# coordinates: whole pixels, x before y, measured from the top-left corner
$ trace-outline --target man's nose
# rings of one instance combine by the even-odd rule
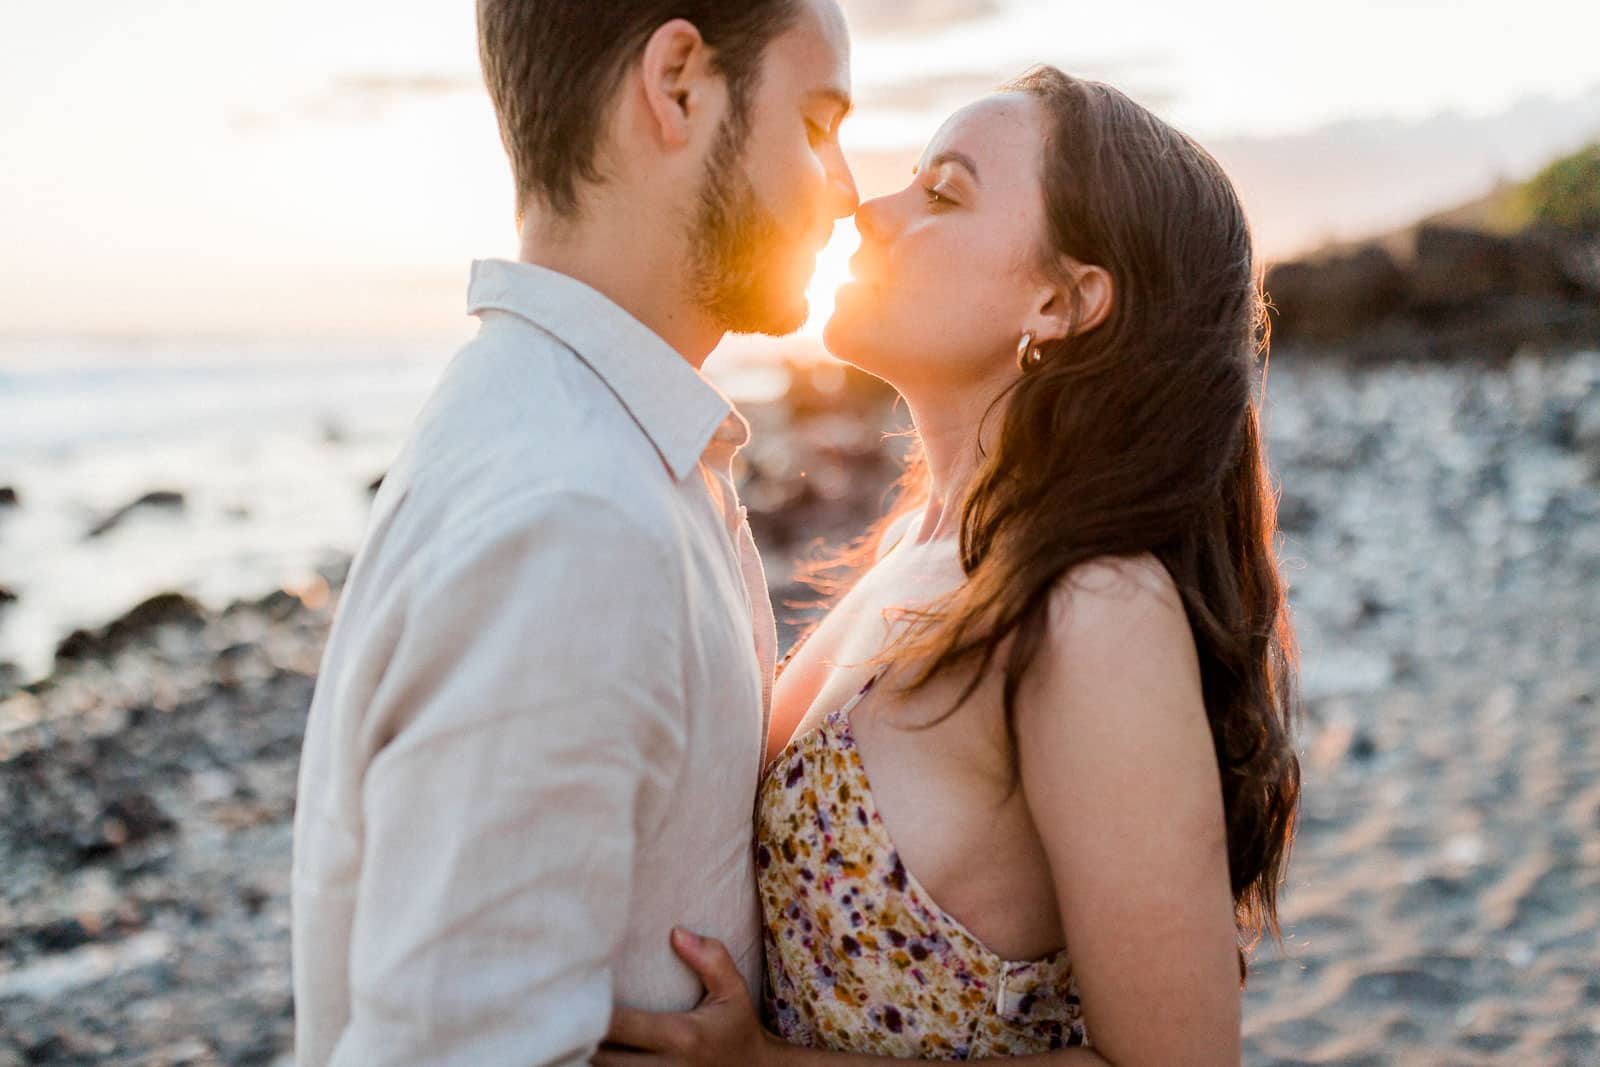
[[[860,199],[853,175],[841,149],[835,143],[827,171],[830,212],[833,218],[838,219],[848,217],[856,211],[860,203]]]

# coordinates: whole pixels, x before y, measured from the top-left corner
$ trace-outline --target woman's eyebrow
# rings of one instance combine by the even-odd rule
[[[974,181],[981,183],[976,163],[971,157],[964,153],[952,150],[946,150],[933,157],[926,165],[930,168],[935,168],[947,162],[952,162],[962,166],[969,171]],[[919,168],[913,167],[914,174]]]
[[[972,158],[964,152],[954,152],[954,150],[945,150],[928,161],[928,166],[938,166],[942,163],[959,163],[966,168],[966,173],[970,173],[974,181],[978,181],[978,163],[974,163]]]

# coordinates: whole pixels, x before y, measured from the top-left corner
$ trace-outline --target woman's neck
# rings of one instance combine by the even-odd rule
[[[968,387],[954,395],[921,398],[905,395],[927,465],[929,494],[919,528],[906,531],[916,544],[959,539],[963,505],[984,456],[993,451],[1004,412],[990,409],[995,395],[990,390]]]

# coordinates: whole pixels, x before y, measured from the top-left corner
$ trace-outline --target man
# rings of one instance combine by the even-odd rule
[[[613,1002],[660,1010],[693,1007],[700,987],[668,943],[675,922],[725,940],[754,994],[761,956],[749,824],[766,728],[775,636],[764,579],[729,467],[749,428],[697,369],[725,331],[789,332],[801,324],[815,253],[858,198],[835,135],[849,104],[847,37],[835,0],[710,1],[480,0],[479,29],[484,72],[516,179],[521,262],[476,262],[468,296],[481,331],[453,360],[382,485],[327,648],[308,724],[295,831],[294,940],[298,1052],[301,1064],[547,1065],[587,1062],[605,1033]]]

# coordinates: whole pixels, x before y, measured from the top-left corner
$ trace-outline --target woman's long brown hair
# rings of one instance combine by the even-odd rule
[[[1267,324],[1248,223],[1231,184],[1217,163],[1199,146],[1111,87],[1039,66],[1003,88],[1035,97],[1049,118],[1043,172],[1049,230],[1041,250],[1046,265],[1067,258],[1109,271],[1116,296],[1114,311],[1098,327],[1042,347],[1043,357],[990,411],[1002,417],[996,443],[963,501],[959,551],[966,581],[946,599],[909,615],[912,623],[884,657],[913,666],[906,692],[946,675],[969,679],[952,712],[969,698],[1001,655],[1005,720],[1014,744],[1015,703],[1020,683],[1046,635],[1050,597],[1073,569],[1097,559],[1152,555],[1165,566],[1181,595],[1198,653],[1204,702],[1220,771],[1242,982],[1246,974],[1245,952],[1267,931],[1278,938],[1276,892],[1285,872],[1300,791],[1299,765],[1291,743],[1297,654],[1276,556],[1276,500],[1267,474],[1255,387],[1264,383]],[[927,472],[919,453],[912,452],[892,511],[875,528],[875,536],[927,498]],[[835,563],[859,563],[877,547],[870,542]]]

